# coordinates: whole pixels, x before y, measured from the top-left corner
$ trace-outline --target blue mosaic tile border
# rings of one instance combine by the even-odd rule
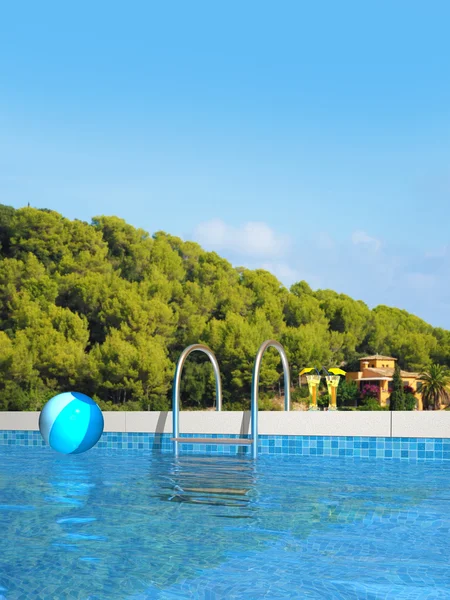
[[[416,460],[450,460],[450,438],[392,438],[345,436],[299,436],[259,435],[258,454],[266,455],[338,456],[405,459]],[[173,447],[170,434],[111,432],[105,432],[94,449],[149,450],[156,452],[173,452]],[[180,444],[180,452],[190,454],[250,455],[250,447],[234,445],[218,445],[213,443],[215,438],[234,438],[239,436],[231,434],[185,434],[180,437],[210,437],[212,444]],[[39,431],[8,431],[0,430],[0,446],[15,445],[41,447],[46,445]]]

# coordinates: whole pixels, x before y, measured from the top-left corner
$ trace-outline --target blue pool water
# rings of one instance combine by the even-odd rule
[[[81,455],[62,456],[47,448],[0,447],[0,598],[10,600],[101,600],[279,598],[336,599],[450,599],[450,462],[424,462],[308,456],[260,457],[255,463],[248,458],[185,456],[179,458],[143,451],[114,451],[97,449]]]

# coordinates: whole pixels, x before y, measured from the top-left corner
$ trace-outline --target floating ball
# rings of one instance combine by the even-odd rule
[[[64,454],[77,454],[87,451],[95,445],[102,435],[104,424],[103,416],[99,406],[89,397],[79,392],[66,392],[55,396],[44,405],[39,418],[39,429],[44,440],[55,450]]]

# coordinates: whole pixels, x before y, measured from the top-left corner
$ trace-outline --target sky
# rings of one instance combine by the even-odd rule
[[[366,302],[371,308],[382,303],[410,311],[435,326],[450,328],[450,9],[447,0],[348,1],[260,0],[129,2],[79,0],[75,3],[16,1],[2,4],[0,19],[0,204],[51,208],[72,219],[90,220],[97,215],[116,215],[152,233],[162,230],[216,251],[234,265],[269,269],[286,286],[305,279],[313,289],[330,288]]]

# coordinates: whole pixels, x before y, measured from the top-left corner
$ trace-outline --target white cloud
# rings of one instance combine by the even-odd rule
[[[270,272],[286,285],[289,285],[297,281],[299,276],[297,270],[292,268],[289,264],[283,263],[264,263],[259,267]]]
[[[288,236],[277,235],[270,226],[263,222],[248,222],[240,227],[235,227],[228,225],[220,219],[214,219],[209,221],[199,224],[194,233],[195,239],[201,244],[210,249],[218,250],[230,250],[243,256],[260,257],[280,257],[285,255],[289,247],[290,243]]]
[[[302,231],[293,245],[286,236],[277,234],[268,224],[261,222],[250,222],[238,227],[232,227],[217,219],[198,225],[195,238],[207,248],[217,250],[234,264],[253,269],[262,268],[272,273],[287,287],[300,280],[306,280],[312,288],[332,289],[364,301],[371,307],[381,304],[402,308],[435,325],[450,328],[448,306],[450,302],[450,246],[426,253],[409,248],[384,244],[377,238],[362,230],[355,230],[345,241],[332,238],[332,232],[323,231],[315,234]]]
[[[228,227],[223,221],[216,219],[210,221],[199,224],[195,231],[195,236],[198,242],[207,245],[219,247],[222,247],[226,244]]]
[[[376,251],[380,249],[381,245],[381,241],[378,239],[369,235],[364,231],[359,230],[353,232],[351,237],[353,245],[366,245],[366,247],[370,247]]]

